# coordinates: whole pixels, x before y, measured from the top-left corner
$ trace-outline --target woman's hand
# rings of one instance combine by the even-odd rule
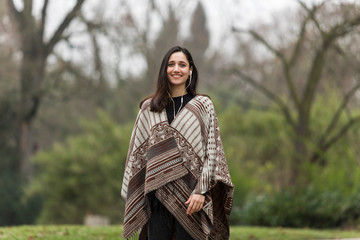
[[[187,215],[191,215],[192,213],[197,212],[201,210],[203,206],[205,198],[206,197],[200,194],[192,194],[189,198],[185,204],[189,204],[188,208],[187,209]]]

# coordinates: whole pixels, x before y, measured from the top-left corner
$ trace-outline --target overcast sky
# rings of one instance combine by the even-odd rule
[[[209,30],[211,31],[211,37],[210,48],[217,48],[225,42],[223,38],[226,33],[230,31],[231,26],[234,26],[245,29],[260,23],[271,21],[274,15],[287,9],[291,10],[298,6],[295,0],[221,0],[209,1],[203,0],[202,2],[206,9],[208,17]],[[229,43],[223,46],[225,51],[228,51]]]
[[[221,49],[229,52],[226,47],[231,49],[231,40],[224,45],[224,36],[230,32],[232,26],[247,28],[260,23],[271,21],[276,14],[292,11],[300,5],[294,0],[200,0],[205,9],[207,19],[208,29],[210,32],[210,49]],[[182,1],[174,0],[154,0],[161,9],[162,16],[158,16],[159,21],[156,21],[156,15],[150,27],[150,29],[154,39],[161,28],[161,17],[166,19],[168,12],[168,6],[170,5],[174,11],[177,18],[180,19],[180,36],[188,37],[190,26],[192,12],[195,10],[197,1],[193,0]],[[70,10],[76,1],[72,0],[60,1],[50,0],[47,17],[48,23],[45,33],[48,38],[62,20],[67,12]],[[99,8],[104,7],[104,12],[107,20],[118,19],[120,12],[124,10],[119,4],[119,0],[101,0],[101,6],[98,0],[87,0],[83,7],[84,14],[89,17],[97,12]],[[145,29],[146,26],[145,12],[148,0],[129,0],[130,10],[136,18],[137,24]],[[34,14],[39,15],[43,0],[34,0]],[[74,58],[73,51],[61,51],[69,56],[64,58]],[[21,8],[22,2],[27,0],[14,0],[17,6]],[[325,0],[302,0],[309,4]],[[327,1],[337,2],[345,0],[328,0]],[[106,53],[107,60],[110,61],[111,57]],[[142,62],[141,57],[133,61]],[[346,0],[353,3],[360,0]],[[77,40],[78,44],[82,41],[79,37]],[[127,66],[123,72],[129,71]],[[90,51],[90,49],[86,49],[83,51]],[[79,44],[85,46],[83,42]],[[81,29],[76,30],[81,31]]]
[[[273,14],[287,8],[292,8],[297,5],[295,0],[210,0],[201,0],[201,1],[205,8],[209,24],[211,25],[210,29],[213,34],[221,33],[222,29],[226,28],[234,17],[240,19],[244,26],[248,25],[254,22],[270,20]],[[74,5],[75,0],[58,1],[50,0],[48,17],[49,23],[48,32],[50,32],[54,29],[64,16],[67,11]],[[101,0],[103,6],[109,6],[107,11],[109,15],[116,18],[118,9],[118,0]],[[136,12],[139,17],[143,16],[144,6],[147,2],[147,0],[138,0],[136,1],[130,1],[133,11]],[[84,5],[84,9],[90,14],[94,11],[94,6],[98,6],[99,0],[88,0]],[[179,9],[180,13],[186,16],[186,12],[191,13],[196,6],[195,1],[190,1],[187,1],[186,9]],[[179,2],[175,0],[155,0],[162,3],[169,2],[174,8],[183,8]],[[34,0],[35,7],[34,9],[34,13],[39,14],[43,0]],[[17,6],[21,8],[23,0],[14,0]],[[158,4],[163,6],[163,12],[167,11],[167,4]],[[190,22],[185,20],[184,28],[188,27]]]
[[[222,32],[229,27],[229,25],[234,24],[234,19],[236,19],[236,26],[248,27],[255,23],[270,21],[273,15],[282,11],[294,9],[299,4],[294,0],[200,0],[206,9],[207,18],[210,30],[213,38],[211,44],[213,45],[218,44]],[[65,14],[74,4],[75,0],[58,1],[50,0],[48,17],[49,25],[47,31],[49,35],[63,18]],[[191,18],[186,18],[187,14],[192,13],[196,6],[196,1],[192,0],[185,1],[187,6],[183,6],[179,0],[155,0],[159,6],[163,7],[162,11],[166,14],[167,8],[167,3],[170,3],[181,16],[179,17],[184,18],[182,29],[182,34],[186,35],[186,31],[189,27]],[[128,1],[131,5],[132,11],[137,15],[140,24],[144,22],[143,16],[148,0],[137,0],[135,1]],[[101,6],[107,6],[106,10],[108,18],[116,18],[120,9],[118,0],[101,0]],[[87,0],[84,5],[84,9],[89,15],[99,6],[99,0]],[[34,12],[38,14],[43,0],[34,0],[35,7]],[[319,2],[325,0],[302,0],[309,3]],[[23,0],[14,0],[16,4],[20,7]],[[334,2],[338,2],[341,0],[327,0]],[[347,0],[350,2],[360,1],[358,0]],[[157,27],[155,23],[154,33]]]

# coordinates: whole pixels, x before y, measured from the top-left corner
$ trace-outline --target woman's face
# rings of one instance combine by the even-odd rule
[[[188,78],[190,74],[190,66],[185,54],[184,53],[180,51],[181,52],[176,52],[171,55],[168,62],[167,69],[167,73],[168,79],[171,85],[173,86],[180,87],[182,84],[185,88],[186,81]]]

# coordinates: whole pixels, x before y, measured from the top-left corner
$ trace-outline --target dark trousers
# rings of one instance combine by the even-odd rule
[[[173,239],[174,232],[176,236],[175,240],[193,240],[193,239],[177,220],[173,216],[160,201],[159,202],[153,194],[151,197],[151,209],[152,213],[150,218],[148,222],[148,240],[169,240]]]

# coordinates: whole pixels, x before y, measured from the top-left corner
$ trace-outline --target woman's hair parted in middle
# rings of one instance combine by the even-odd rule
[[[183,52],[185,55],[189,63],[189,68],[192,68],[192,76],[191,81],[189,86],[189,78],[187,79],[186,84],[187,88],[187,92],[194,96],[197,94],[196,89],[197,88],[198,72],[192,57],[190,53],[185,47],[175,46],[168,51],[165,55],[162,61],[158,76],[157,84],[156,86],[155,93],[151,96],[146,98],[145,100],[151,97],[150,108],[151,111],[160,113],[171,101],[169,94],[171,92],[169,78],[168,80],[167,71],[168,63],[171,55],[176,52]],[[141,106],[144,101],[143,100],[140,105]]]

